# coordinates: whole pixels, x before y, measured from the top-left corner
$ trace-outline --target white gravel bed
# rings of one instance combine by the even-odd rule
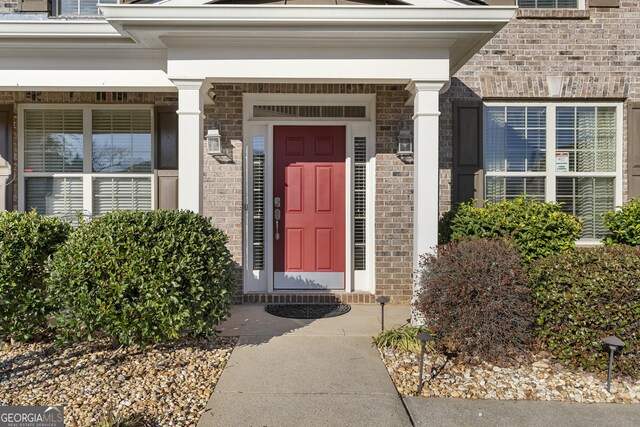
[[[446,357],[438,354],[425,354],[425,382],[421,396],[445,397],[479,399],[565,401],[597,403],[611,402],[620,403],[640,403],[640,379],[636,380],[614,374],[610,394],[606,389],[607,380],[606,373],[595,374],[581,370],[574,370],[554,361],[549,354],[543,353],[530,356],[530,361],[522,360],[512,366],[498,366],[483,362],[476,364],[466,364],[459,359],[449,360],[445,365]],[[400,394],[408,396],[416,396],[419,382],[419,355],[386,349],[380,351],[389,373]],[[433,369],[439,369],[444,366],[434,378],[430,378]]]
[[[196,340],[184,339],[175,342],[143,348],[133,347],[114,350],[109,347],[107,340],[77,344],[57,351],[51,344],[17,344],[13,346],[0,344],[0,405],[65,405],[65,426],[93,426],[103,421],[107,414],[115,414],[123,419],[134,416],[142,416],[149,425],[170,426],[195,426],[199,419],[237,340],[235,337],[213,337]]]

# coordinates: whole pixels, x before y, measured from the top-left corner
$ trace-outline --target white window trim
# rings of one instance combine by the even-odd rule
[[[244,93],[243,98],[243,139],[245,144],[244,193],[244,206],[245,220],[243,245],[244,271],[243,288],[245,293],[304,293],[304,290],[288,291],[273,290],[273,240],[265,237],[265,270],[253,271],[252,205],[252,144],[254,136],[265,136],[265,236],[273,236],[273,126],[307,125],[345,126],[347,148],[345,164],[347,180],[346,185],[346,237],[345,289],[336,291],[328,290],[322,292],[331,293],[354,292],[375,293],[375,113],[375,94],[362,95],[336,94],[266,94]],[[367,137],[366,208],[366,270],[354,271],[353,266],[353,187],[353,142],[355,137]],[[253,108],[257,105],[350,106],[366,106],[365,118],[293,118],[253,117]]]
[[[55,178],[72,177],[79,177],[83,179],[83,213],[93,215],[93,177],[110,178],[114,177],[123,178],[149,178],[151,182],[151,210],[157,209],[155,169],[155,132],[154,105],[150,104],[33,104],[22,104],[18,106],[18,211],[24,211],[26,202],[25,177],[51,177]],[[151,127],[151,172],[147,173],[93,173],[92,168],[92,110],[149,110]],[[25,146],[24,138],[25,132],[24,128],[25,122],[24,115],[26,110],[47,110],[45,109],[58,110],[83,110],[83,172],[66,173],[56,172],[25,172],[25,156],[24,152]]]
[[[584,102],[568,100],[561,102],[484,102],[484,107],[545,107],[547,120],[546,145],[546,172],[489,172],[485,170],[485,178],[492,176],[525,177],[545,177],[545,201],[556,201],[556,177],[601,177],[614,178],[615,193],[614,198],[614,208],[623,205],[623,104],[619,102]],[[614,172],[556,172],[555,168],[556,132],[556,107],[616,107],[616,156]],[[599,239],[584,238],[579,240],[582,244],[593,244],[599,242]]]

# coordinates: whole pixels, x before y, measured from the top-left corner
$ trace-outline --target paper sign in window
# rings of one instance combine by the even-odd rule
[[[569,161],[570,157],[569,152],[556,152],[556,172],[569,172]]]

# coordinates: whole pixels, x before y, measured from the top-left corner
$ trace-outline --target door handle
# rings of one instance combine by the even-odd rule
[[[281,215],[280,209],[278,208],[277,207],[274,211],[275,227],[275,240],[279,240],[280,236],[279,231],[279,222]]]
[[[275,231],[275,240],[279,240],[280,239],[279,228],[279,222],[281,217],[281,213],[280,208],[281,204],[280,197],[275,197],[274,200],[274,209]]]

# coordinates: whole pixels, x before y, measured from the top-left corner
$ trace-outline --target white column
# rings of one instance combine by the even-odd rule
[[[440,91],[447,82],[426,82],[412,81],[406,88],[413,93],[414,99],[414,225],[413,231],[414,243],[413,267],[415,272],[418,268],[420,255],[433,251],[438,242],[439,198],[439,99]]]
[[[178,209],[190,210],[202,214],[203,145],[204,134],[203,129],[203,97],[201,91],[203,83],[203,79],[174,79],[173,82],[178,89],[178,150],[179,154],[178,187]]]

